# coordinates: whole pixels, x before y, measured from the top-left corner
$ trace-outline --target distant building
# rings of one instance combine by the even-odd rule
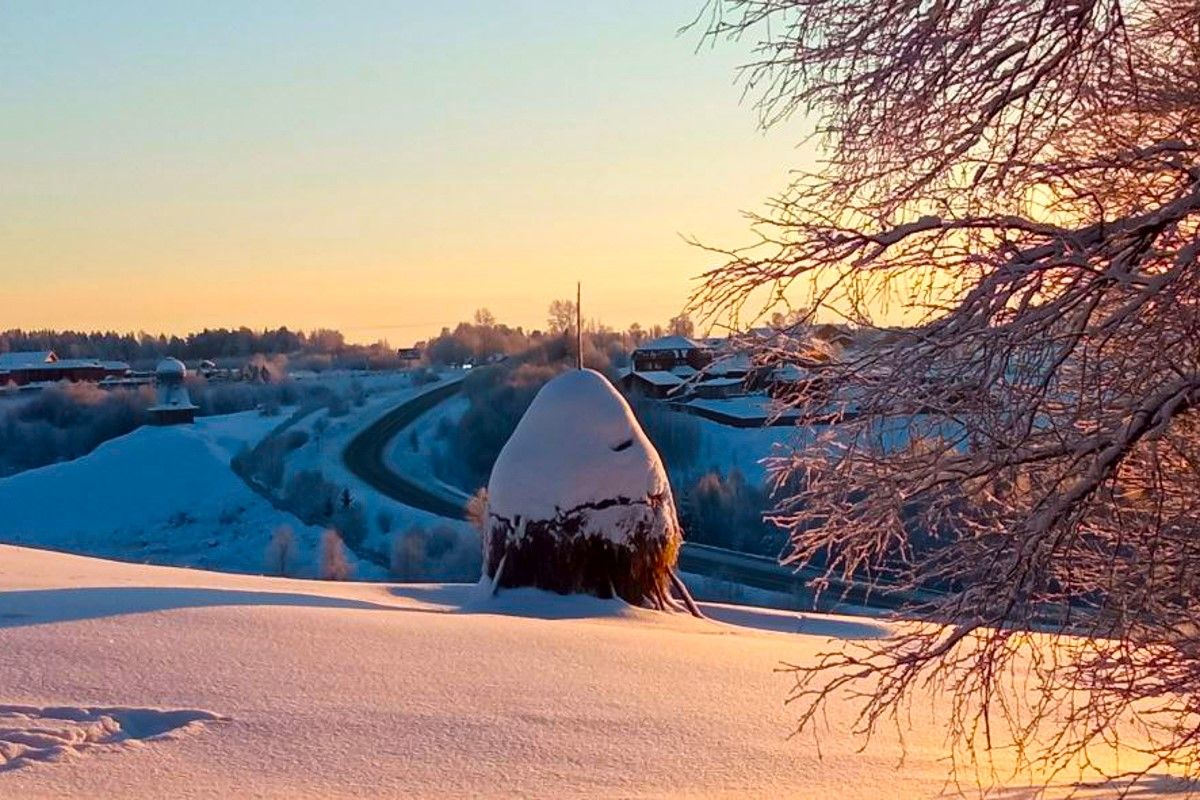
[[[54,351],[24,351],[0,354],[0,384],[10,383],[19,386],[38,383],[51,383],[61,381],[81,382],[97,382],[125,377],[130,371],[129,364],[117,361],[102,361],[95,359],[60,359]]]
[[[633,351],[631,358],[634,371],[672,371],[682,367],[689,367],[695,370],[702,370],[712,359],[714,348],[690,338],[678,335],[671,335],[652,340],[641,344]]]
[[[669,335],[641,343],[631,354],[631,368],[621,375],[621,384],[628,393],[662,399],[666,398],[679,399],[686,395],[696,380],[703,378],[703,371],[713,358],[713,348],[704,342],[680,335]]]
[[[685,378],[669,371],[659,370],[630,370],[623,373],[620,378],[621,385],[628,393],[661,399],[682,395],[685,387]]]
[[[742,337],[718,338],[698,338],[670,335],[642,343],[631,355],[631,368],[621,373],[620,383],[627,392],[655,398],[686,401],[693,398],[711,400],[732,398],[752,394],[793,397],[810,393],[820,386],[819,375],[799,364],[836,360],[857,343],[851,330],[841,325],[824,324],[812,326],[798,326],[786,331],[770,328],[753,328]],[[757,346],[771,351],[770,363],[760,363],[751,355]]]
[[[422,360],[423,354],[422,350],[420,346],[398,348],[397,355],[400,361],[410,366],[416,365]]]
[[[165,358],[158,365],[155,372],[156,393],[157,399],[155,405],[148,408],[151,424],[158,425],[188,424],[193,422],[198,409],[191,401],[185,385],[187,370],[182,362],[173,358]]]
[[[822,324],[811,327],[810,335],[813,339],[826,342],[836,346],[840,349],[844,349],[852,344],[854,340],[853,334],[846,327],[830,324]]]

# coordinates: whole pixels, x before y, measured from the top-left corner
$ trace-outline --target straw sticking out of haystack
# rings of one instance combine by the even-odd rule
[[[587,593],[602,597],[618,596],[633,604],[700,613],[673,571],[682,539],[668,480],[661,460],[624,400],[600,373],[579,369],[556,377],[540,391],[500,454],[492,472],[483,520],[484,572],[495,588],[531,586],[562,593]],[[673,587],[681,599],[672,597]]]

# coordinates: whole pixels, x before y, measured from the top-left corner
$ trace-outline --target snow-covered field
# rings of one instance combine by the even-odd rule
[[[715,470],[727,475],[733,468],[739,470],[750,483],[761,484],[767,478],[762,460],[781,451],[777,449],[797,442],[802,435],[812,435],[794,427],[735,428],[701,417],[692,417],[700,431],[700,449],[694,467],[686,472],[688,478],[695,479],[706,471]]]
[[[886,732],[864,751],[848,733],[848,706],[835,705],[818,745],[808,736],[788,739],[793,719],[783,703],[789,680],[773,671],[780,661],[805,661],[837,640],[887,635],[885,624],[857,619],[711,606],[706,611],[732,625],[633,609],[614,602],[513,590],[482,601],[473,586],[330,583],[244,576],[109,562],[0,545],[0,798],[119,797],[632,797],[925,798],[946,796],[946,771],[937,698],[917,704],[907,731],[904,759],[897,736]],[[998,797],[1030,798],[1029,776],[1017,776]],[[1141,797],[1166,796],[1180,787],[1165,779]],[[1082,791],[1084,797],[1112,797],[1112,786]]]

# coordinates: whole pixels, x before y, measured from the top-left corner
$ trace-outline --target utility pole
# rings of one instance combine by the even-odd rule
[[[581,282],[577,282],[576,321],[576,340],[577,362],[577,369],[583,370],[582,333],[581,293]]]

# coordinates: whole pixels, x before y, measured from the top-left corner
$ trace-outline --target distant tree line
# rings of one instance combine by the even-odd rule
[[[386,340],[367,345],[347,343],[343,334],[334,329],[292,330],[285,326],[274,329],[255,330],[242,325],[232,329],[224,328],[206,329],[181,336],[139,332],[34,330],[12,329],[0,331],[0,352],[53,350],[62,358],[93,358],[122,361],[135,365],[146,365],[168,356],[189,360],[247,359],[256,355],[293,355],[293,367],[321,369],[359,365],[380,368],[398,365],[395,351]],[[437,365],[479,364],[529,350],[548,341],[564,339],[575,330],[575,302],[558,299],[550,304],[546,328],[529,330],[500,323],[486,307],[476,311],[471,321],[445,328],[423,345],[425,360]],[[684,313],[663,324],[644,328],[636,322],[623,331],[614,330],[594,320],[584,320],[584,333],[600,349],[631,349],[643,341],[669,334],[694,335],[694,324]]]
[[[157,360],[168,355],[185,359],[214,359],[269,354],[307,353],[326,355],[341,355],[351,351],[366,353],[381,348],[390,350],[386,343],[364,346],[347,344],[342,333],[328,329],[318,329],[308,332],[291,330],[286,327],[258,331],[243,326],[235,329],[207,329],[182,336],[136,332],[92,332],[12,329],[0,332],[0,352],[53,350],[62,358],[80,358],[89,357],[133,363]]]

